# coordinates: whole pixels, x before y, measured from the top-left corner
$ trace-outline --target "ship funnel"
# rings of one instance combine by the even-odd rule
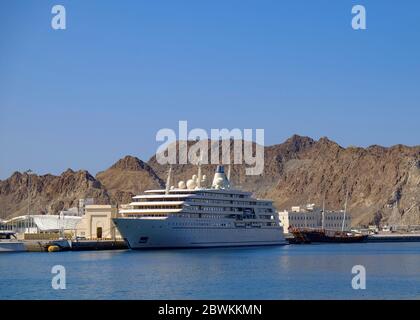
[[[219,189],[228,189],[230,188],[230,184],[228,179],[225,174],[224,168],[225,167],[220,165],[218,166],[217,166],[213,181],[212,188]]]

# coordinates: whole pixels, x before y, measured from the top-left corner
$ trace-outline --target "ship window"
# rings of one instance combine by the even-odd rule
[[[147,243],[147,242],[149,238],[147,237],[141,237],[139,241],[139,243],[143,244]]]

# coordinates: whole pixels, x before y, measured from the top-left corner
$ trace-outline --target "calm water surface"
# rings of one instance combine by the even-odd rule
[[[0,255],[0,299],[420,299],[420,243],[396,243],[386,244],[373,243],[369,244],[343,244],[248,248],[207,249],[150,251],[65,252],[61,253],[17,253]],[[55,265],[62,265],[66,267],[67,281],[67,289],[58,291],[51,289],[51,268]],[[351,289],[352,271],[354,265],[364,265],[367,271],[367,289],[363,291]]]

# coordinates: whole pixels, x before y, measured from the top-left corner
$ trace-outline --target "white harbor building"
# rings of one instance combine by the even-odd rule
[[[313,204],[309,204],[305,206],[295,206],[291,208],[292,209],[279,212],[279,218],[285,231],[288,232],[289,228],[302,228],[323,229],[337,231],[351,231],[351,216],[343,210],[341,211],[326,211],[324,213],[322,208],[318,208]],[[344,229],[343,226],[343,221],[344,223]]]
[[[20,239],[48,239],[57,238],[61,236],[82,238],[90,240],[107,240],[122,239],[112,220],[118,215],[118,207],[111,205],[102,205],[94,204],[94,199],[79,199],[79,206],[62,211],[58,214],[38,215],[40,214],[29,214],[0,221],[0,230],[14,231]]]

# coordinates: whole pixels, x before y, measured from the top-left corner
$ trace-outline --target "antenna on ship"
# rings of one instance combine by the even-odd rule
[[[197,184],[197,188],[199,189],[201,188],[202,176],[202,170],[201,166],[202,160],[202,155],[200,152],[200,157],[198,163],[198,167]]]
[[[229,188],[231,185],[231,165],[229,162],[228,171],[227,178],[229,182]]]
[[[348,195],[349,193],[347,190],[346,197],[344,212],[342,226],[342,232],[344,232],[345,222],[347,210]]]
[[[169,193],[171,180],[172,170],[172,166],[171,164],[169,168],[168,175],[166,185],[165,194],[168,195]]]
[[[324,193],[323,205],[322,214],[322,230],[326,229],[325,228],[325,202],[326,194]]]

